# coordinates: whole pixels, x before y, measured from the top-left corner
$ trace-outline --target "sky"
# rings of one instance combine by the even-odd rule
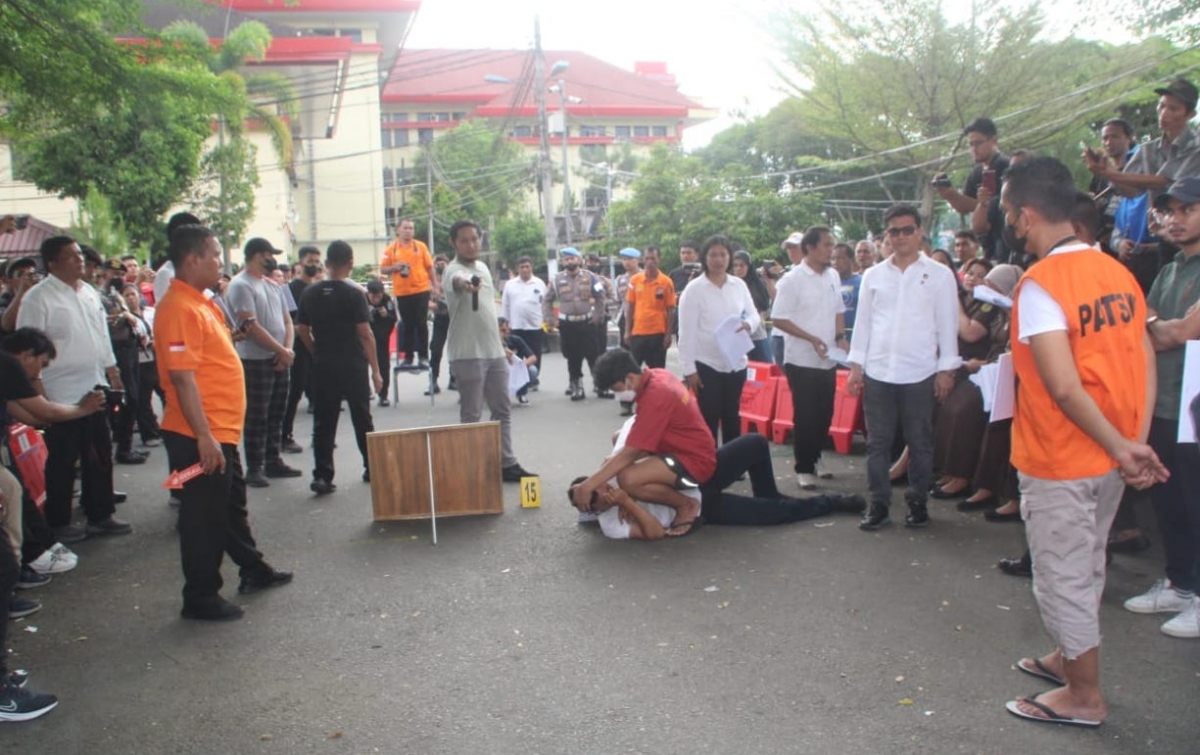
[[[781,58],[771,25],[782,7],[798,7],[801,0],[633,0],[609,0],[589,4],[578,0],[424,0],[405,44],[408,49],[455,48],[529,49],[533,43],[534,17],[540,18],[543,49],[577,49],[631,71],[635,61],[663,61],[677,78],[680,91],[721,114],[714,120],[685,130],[684,148],[691,149],[705,145],[714,135],[737,121],[730,115],[740,111],[751,117],[764,114],[786,96],[773,65]],[[1047,4],[1047,29],[1070,33],[1081,17],[1074,2],[1068,0]],[[952,21],[969,12],[970,4],[962,0],[948,0],[942,4]],[[820,8],[823,2],[808,0],[805,7]],[[1034,0],[1010,0],[1013,5]]]

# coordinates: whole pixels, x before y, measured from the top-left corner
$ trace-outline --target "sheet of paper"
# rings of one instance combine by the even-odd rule
[[[754,345],[749,332],[742,328],[743,320],[737,315],[732,315],[718,325],[714,333],[714,337],[720,350],[726,361],[725,371],[731,371],[738,369],[749,351],[753,349]]]
[[[1005,353],[1000,356],[997,365],[996,382],[992,398],[990,423],[1012,418],[1014,413],[1015,397],[1015,374],[1011,354]]]
[[[1013,306],[1013,300],[997,292],[985,285],[981,284],[976,286],[973,292],[973,297],[978,301],[992,304],[1005,309],[1011,310]]]
[[[1187,341],[1185,348],[1185,354],[1177,442],[1182,443],[1197,443],[1196,429],[1191,405],[1200,393],[1200,341]]]
[[[827,351],[827,359],[835,362],[840,365],[848,367],[850,365],[848,352],[836,346],[830,346]]]
[[[968,379],[980,389],[984,405],[984,411],[990,414],[995,391],[999,367],[994,362],[982,366],[977,373],[970,375]]]
[[[515,395],[517,391],[530,382],[529,370],[525,362],[518,357],[514,357],[509,364],[509,390],[510,394]]]

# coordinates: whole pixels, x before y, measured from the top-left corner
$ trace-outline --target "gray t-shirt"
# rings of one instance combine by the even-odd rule
[[[492,359],[504,357],[504,350],[500,340],[495,305],[495,292],[490,271],[482,262],[462,264],[456,257],[446,268],[443,274],[442,282],[450,317],[450,321],[445,353],[450,361],[465,359]],[[478,310],[472,309],[473,297],[471,293],[455,291],[452,282],[456,275],[469,279],[477,275],[481,280],[482,286],[478,294]]]
[[[226,302],[231,312],[240,319],[240,312],[252,312],[258,323],[280,344],[285,342],[287,310],[279,285],[265,278],[256,278],[243,271],[232,279],[225,295]],[[236,343],[236,348],[240,358],[244,360],[274,359],[274,353],[261,347],[249,337]]]

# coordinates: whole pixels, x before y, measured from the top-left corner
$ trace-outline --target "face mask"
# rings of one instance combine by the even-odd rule
[[[624,403],[631,403],[635,402],[636,396],[636,391],[632,390],[626,390],[613,393],[617,401]]]
[[[273,273],[278,267],[278,265],[274,258],[269,257],[264,259],[263,263],[264,271],[268,274]]]
[[[1009,250],[1012,255],[1024,255],[1027,253],[1026,246],[1026,239],[1017,237],[1016,232],[1016,226],[1011,224],[1006,224],[1002,230],[1002,241]]]
[[[320,271],[320,267],[316,265],[307,265],[303,267],[304,275],[308,277],[315,277]]]
[[[577,261],[567,261],[563,263],[568,270],[573,270],[578,269],[579,265]]]

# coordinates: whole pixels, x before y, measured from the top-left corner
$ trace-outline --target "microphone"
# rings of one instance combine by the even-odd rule
[[[478,311],[479,305],[479,295],[478,290],[472,291],[472,307],[473,311]],[[477,287],[480,285],[481,281],[480,277],[476,275],[472,277],[470,281],[472,286]]]

